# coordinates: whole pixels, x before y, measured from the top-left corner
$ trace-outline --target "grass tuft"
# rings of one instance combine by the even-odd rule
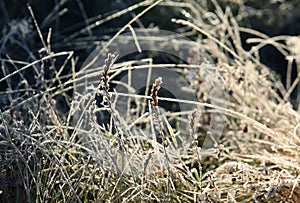
[[[192,0],[178,1],[172,0],[156,1],[148,0],[135,2],[121,1],[107,3],[120,6],[115,10],[98,2],[92,5],[80,0],[72,2],[67,0],[51,4],[45,3],[50,10],[42,16],[37,8],[40,4],[36,2],[29,6],[19,5],[26,10],[28,16],[12,19],[13,8],[8,7],[6,1],[0,2],[1,13],[0,23],[4,25],[1,31],[0,52],[1,56],[0,81],[0,202],[248,202],[300,202],[300,116],[299,94],[300,64],[299,36],[276,35],[271,37],[246,25],[251,17],[259,18],[270,13],[263,13],[265,5],[258,10],[251,1],[196,1]],[[285,77],[280,79],[263,61],[263,49],[271,45],[282,56],[285,63],[277,65],[285,71]],[[149,50],[145,51],[143,47],[148,45],[163,50],[169,49],[178,56]],[[157,33],[164,29],[173,29],[173,34],[151,37],[149,33]],[[128,49],[134,47],[139,52],[126,55],[122,52],[125,45]],[[284,8],[293,8],[293,2],[280,1]],[[133,43],[122,33],[127,30],[134,39]],[[97,6],[104,11],[100,14],[91,13]],[[280,10],[275,1],[270,1],[270,6]],[[144,36],[139,35],[145,27],[149,28]],[[121,50],[110,50],[117,43]],[[177,78],[172,78],[167,70],[176,74]],[[186,37],[186,41],[175,34]],[[282,21],[278,26],[283,28]]]

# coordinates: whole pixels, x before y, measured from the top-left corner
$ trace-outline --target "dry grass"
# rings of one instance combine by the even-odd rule
[[[0,82],[6,85],[6,89],[1,90],[0,139],[0,201],[6,202],[199,202],[300,202],[300,128],[299,101],[291,103],[291,94],[299,88],[300,70],[295,80],[291,74],[292,66],[300,63],[299,36],[281,36],[269,37],[257,31],[241,26],[229,7],[223,8],[214,0],[210,2],[214,9],[209,11],[207,4],[189,0],[182,2],[168,0],[156,2],[147,0],[100,19],[85,18],[86,26],[66,37],[64,43],[72,42],[75,47],[85,46],[93,36],[92,31],[104,23],[137,9],[142,11],[135,16],[102,46],[82,65],[72,50],[52,52],[51,30],[44,34],[30,9],[34,27],[30,27],[26,21],[19,21],[1,41],[3,47],[18,40],[19,35],[28,35],[27,29],[37,31],[41,47],[38,58],[28,51],[29,61],[8,54],[2,55],[1,64],[3,75]],[[166,63],[155,63],[157,54],[137,53],[143,58],[117,61],[115,53],[107,57],[107,46],[123,42],[127,46],[134,46],[139,51],[148,40],[160,49],[164,49],[164,42],[172,42],[177,51],[176,47],[189,50],[188,64],[174,58]],[[169,23],[176,26],[176,32],[190,39],[191,44],[186,44],[174,35],[165,35],[160,38],[139,38],[134,25],[155,8],[170,9],[176,13]],[[287,71],[286,86],[260,61],[259,50],[270,43],[288,59]],[[182,95],[192,94],[196,100],[166,96],[164,89],[173,86],[181,88],[181,83],[162,75],[154,75],[161,70],[170,70],[186,80],[187,87],[180,89]],[[240,33],[250,33],[256,36],[246,41],[254,46],[250,50],[243,49]],[[136,87],[134,70],[146,71],[143,87]],[[133,34],[134,44],[128,44],[122,32],[127,29]],[[188,106],[185,111],[170,107],[174,104]],[[122,81],[119,76],[125,73],[128,79]],[[220,123],[216,123],[212,125],[213,119],[221,119]],[[126,91],[118,91],[121,85]],[[85,33],[89,33],[88,37],[81,37]],[[28,48],[24,42],[24,51]],[[162,55],[163,60],[169,57]]]

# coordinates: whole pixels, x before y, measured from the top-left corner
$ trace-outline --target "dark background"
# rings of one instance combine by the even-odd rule
[[[64,1],[54,0],[49,1],[31,0],[0,0],[0,57],[3,59],[10,59],[31,62],[40,57],[39,51],[42,47],[41,41],[38,36],[27,7],[27,5],[31,5],[38,23],[45,39],[50,28],[52,29],[51,44],[51,48],[53,52],[64,51],[75,51],[75,56],[78,56],[78,63],[77,67],[79,67],[90,53],[94,50],[99,41],[109,38],[138,13],[142,11],[143,7],[128,13],[119,18],[109,21],[87,32],[82,33],[78,33],[79,30],[94,22],[135,4],[142,1],[138,0],[103,0],[99,1],[89,0],[68,0]],[[283,35],[300,35],[300,2],[297,0],[283,1],[285,0],[266,0],[262,1],[252,0],[245,0],[243,5],[231,1],[219,0],[220,5],[224,8],[229,5],[235,15],[243,8],[245,15],[238,21],[241,26],[255,29],[270,36]],[[139,27],[159,26],[162,29],[173,31],[177,29],[177,25],[170,23],[170,19],[179,16],[179,11],[176,7],[173,10],[169,7],[158,7],[153,9],[132,26]],[[260,50],[261,61],[280,75],[283,83],[285,84],[287,62],[284,57],[272,46],[266,46]],[[244,46],[247,50],[252,47],[244,42],[251,35],[241,34]],[[205,1],[208,9],[213,10],[215,9],[210,1]],[[3,81],[0,85],[2,92],[9,86]],[[16,67],[6,66],[6,73],[14,71]],[[294,79],[296,76],[296,66],[294,63],[292,73]],[[3,76],[3,68],[0,72],[1,79]],[[29,72],[24,74],[29,76],[33,74]],[[13,77],[16,81],[21,78]]]

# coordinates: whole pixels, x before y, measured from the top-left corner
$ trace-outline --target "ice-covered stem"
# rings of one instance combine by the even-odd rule
[[[201,195],[202,193],[202,171],[201,158],[199,152],[200,148],[198,146],[198,137],[196,129],[197,129],[198,115],[197,109],[194,109],[190,117],[190,123],[189,121],[190,127],[189,132],[191,137],[192,135],[193,137],[193,144],[194,156],[196,156],[196,160],[198,165],[199,177],[200,181],[200,185],[199,187]]]

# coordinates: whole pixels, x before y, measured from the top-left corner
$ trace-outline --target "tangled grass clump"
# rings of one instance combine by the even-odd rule
[[[52,28],[58,28],[68,5],[63,2],[57,4],[45,19],[36,19],[34,9],[28,7],[31,20],[25,19],[11,21],[10,27],[3,29],[0,50],[1,55],[0,170],[0,202],[222,202],[300,202],[300,130],[299,99],[293,95],[299,91],[299,59],[299,36],[277,36],[271,37],[250,28],[241,26],[247,13],[246,5],[226,6],[218,1],[170,0],[158,1],[144,0],[116,12],[92,17],[86,15],[83,2],[77,1],[78,6],[84,20],[78,24],[61,31]],[[275,47],[287,61],[286,76],[282,82],[261,60],[259,51],[269,44]],[[174,34],[153,37],[149,35],[165,28],[152,27],[141,39],[138,31],[146,20],[155,21],[149,15],[154,16],[158,13],[167,19],[174,32],[189,39],[188,43]],[[135,46],[138,53],[118,58],[117,52],[107,55],[111,45],[116,42],[127,47]],[[183,54],[188,53],[187,61],[162,53],[141,50],[147,42],[162,50],[171,45],[173,53]],[[125,25],[111,29],[105,27],[106,23],[127,15],[131,16]],[[192,95],[195,100],[175,97],[167,89],[172,86],[184,96]],[[85,64],[78,50],[91,52],[98,44],[95,55],[91,54]],[[170,70],[178,75],[177,79],[162,75],[161,70]],[[252,34],[246,41],[251,49],[245,50],[241,34]],[[134,45],[121,33],[126,30],[133,35]],[[138,77],[143,78],[143,86],[135,86]],[[141,71],[141,76],[135,75],[136,70]],[[232,10],[237,8],[239,12],[235,14]],[[104,61],[98,61],[102,57],[108,58]],[[180,108],[184,103],[188,109]],[[21,50],[13,49],[17,45]],[[298,73],[293,77],[293,70]]]

